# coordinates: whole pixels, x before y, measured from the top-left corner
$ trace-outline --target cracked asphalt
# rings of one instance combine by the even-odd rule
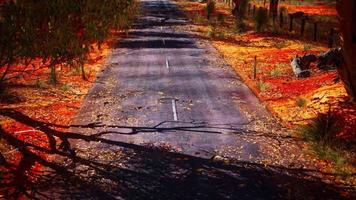
[[[71,156],[60,159],[65,169],[58,174],[58,170],[43,183],[42,190],[58,199],[346,199],[341,193],[350,189],[346,187],[339,187],[321,179],[333,175],[319,171],[314,160],[304,155],[301,149],[301,142],[289,135],[270,115],[256,97],[224,61],[209,43],[193,35],[185,27],[189,22],[175,4],[169,0],[141,0],[143,14],[126,37],[115,46],[104,67],[86,98],[68,133],[63,135],[70,142]]]
[[[130,32],[128,37],[122,40],[115,48],[110,58],[106,64],[107,68],[102,73],[90,93],[74,125],[84,125],[96,122],[101,127],[96,127],[95,131],[106,130],[105,138],[138,144],[149,143],[168,146],[177,151],[191,155],[197,155],[208,158],[218,154],[223,154],[229,157],[237,157],[236,153],[228,152],[228,150],[237,146],[245,146],[243,153],[238,155],[248,159],[250,154],[258,155],[258,146],[242,139],[237,135],[248,131],[245,127],[252,121],[270,117],[266,111],[252,92],[242,82],[229,66],[225,65],[218,56],[212,46],[203,43],[186,32],[175,30],[174,26],[188,23],[184,16],[175,5],[168,1],[142,1],[144,15]],[[250,118],[239,108],[238,101],[257,113],[254,118]],[[136,127],[142,129],[156,128],[156,131],[143,131],[138,134],[130,134],[131,130]],[[84,129],[77,129],[76,132],[89,133]]]

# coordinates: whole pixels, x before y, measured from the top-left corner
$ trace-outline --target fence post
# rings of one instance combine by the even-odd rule
[[[248,7],[248,15],[250,15],[251,11],[251,4],[249,2]]]
[[[254,57],[253,73],[253,79],[255,80],[256,79],[257,69],[257,56]]]
[[[305,27],[306,21],[305,17],[303,17],[301,23],[301,33],[300,31],[302,37],[304,34]]]
[[[293,20],[294,18],[291,14],[290,16],[290,23],[289,32],[292,32],[293,30]]]
[[[257,6],[253,5],[253,14],[254,16],[256,11],[256,7]]]
[[[328,48],[332,48],[333,47],[334,39],[334,28],[331,28],[329,33],[328,40]]]
[[[313,38],[316,43],[317,40],[317,22],[314,22],[314,38]]]
[[[280,19],[279,20],[281,29],[283,26],[284,21],[282,20],[284,20],[283,17],[283,12],[280,12]]]

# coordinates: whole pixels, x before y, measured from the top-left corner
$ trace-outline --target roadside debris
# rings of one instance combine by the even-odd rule
[[[314,55],[312,54],[308,54],[300,58],[298,55],[291,61],[291,65],[294,73],[297,77],[301,77],[306,78],[304,77],[309,77],[311,73],[310,70],[310,65],[311,63],[316,61],[317,59],[318,58]]]

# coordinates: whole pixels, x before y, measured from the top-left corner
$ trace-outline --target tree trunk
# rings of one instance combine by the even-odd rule
[[[278,6],[279,0],[270,0],[270,12],[273,18],[273,22],[276,18],[278,13]]]
[[[233,14],[236,18],[238,15],[238,11],[240,6],[241,0],[233,0],[234,7],[232,11]]]
[[[81,68],[82,79],[86,81],[88,80],[86,76],[84,64],[83,65],[82,63]]]
[[[355,101],[356,93],[356,33],[356,1],[352,0],[337,0],[337,8],[339,19],[339,23],[341,35],[341,39],[343,43],[343,51],[344,59],[345,63],[338,68],[339,75],[344,84],[345,87],[348,93],[351,97],[353,101]]]

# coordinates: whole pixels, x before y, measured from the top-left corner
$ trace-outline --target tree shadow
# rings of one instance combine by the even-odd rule
[[[324,183],[318,176],[314,176],[315,171],[306,169],[287,168],[282,166],[266,165],[238,160],[234,161],[214,158],[208,159],[187,155],[174,151],[168,146],[157,147],[150,144],[139,145],[106,139],[100,134],[88,135],[71,132],[62,132],[55,129],[57,125],[37,121],[19,112],[9,109],[0,109],[0,116],[11,118],[45,133],[50,145],[44,147],[28,140],[24,140],[19,137],[0,128],[1,141],[12,147],[20,155],[18,164],[12,164],[10,154],[1,153],[1,168],[0,195],[6,199],[17,199],[23,196],[32,199],[287,199],[346,199],[352,197],[340,195],[346,192],[352,192],[352,186],[335,186],[331,184]],[[148,128],[136,127],[130,127],[136,131],[130,134],[138,134]],[[87,128],[101,126],[94,123],[84,126]],[[43,167],[34,169],[35,165],[40,165]],[[322,174],[327,177],[334,174]]]

